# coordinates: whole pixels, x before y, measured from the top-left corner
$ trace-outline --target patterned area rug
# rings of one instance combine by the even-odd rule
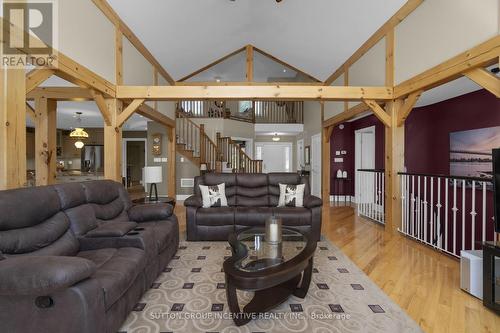
[[[222,265],[225,256],[229,256],[231,252],[226,242],[181,242],[179,250],[176,255],[129,316],[120,331],[131,333],[146,333],[171,332],[175,333],[218,332],[321,332],[422,332],[418,325],[352,262],[336,247],[330,241],[320,241],[314,259],[314,268],[312,281],[307,297],[303,299],[292,296],[284,303],[269,313],[241,327],[235,326],[230,316],[225,293],[224,275]],[[251,300],[253,292],[237,291],[241,308]]]

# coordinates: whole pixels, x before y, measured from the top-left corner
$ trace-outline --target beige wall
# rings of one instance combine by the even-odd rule
[[[396,71],[395,75],[396,83],[400,83],[453,57],[499,34],[499,0],[429,0],[422,3],[415,11],[396,27],[396,34],[395,61]]]
[[[74,60],[98,74],[110,82],[115,83],[115,33],[114,26],[90,0],[63,0],[57,2],[59,7],[59,24],[58,28],[59,38],[59,50]]]

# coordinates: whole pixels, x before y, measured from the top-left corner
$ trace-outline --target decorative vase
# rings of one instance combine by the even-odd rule
[[[271,244],[277,244],[281,242],[282,238],[282,221],[281,219],[274,216],[272,216],[266,220],[266,227],[265,231],[266,241]]]

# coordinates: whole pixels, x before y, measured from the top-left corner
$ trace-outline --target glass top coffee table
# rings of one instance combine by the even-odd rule
[[[232,256],[224,261],[223,265],[226,283],[226,293],[229,307],[236,325],[240,326],[245,324],[257,316],[268,311],[287,300],[291,294],[301,298],[306,296],[311,280],[314,254],[317,244],[306,235],[295,229],[282,227],[281,242],[270,242],[266,236],[265,228],[256,227],[244,229],[230,235],[229,240],[232,250]],[[253,299],[240,311],[236,291],[237,289],[251,291],[255,291]]]

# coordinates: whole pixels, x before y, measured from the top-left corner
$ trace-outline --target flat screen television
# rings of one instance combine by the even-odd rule
[[[492,157],[493,163],[493,175],[494,197],[494,208],[495,224],[495,228],[496,232],[500,232],[500,148],[498,149],[493,149]]]

